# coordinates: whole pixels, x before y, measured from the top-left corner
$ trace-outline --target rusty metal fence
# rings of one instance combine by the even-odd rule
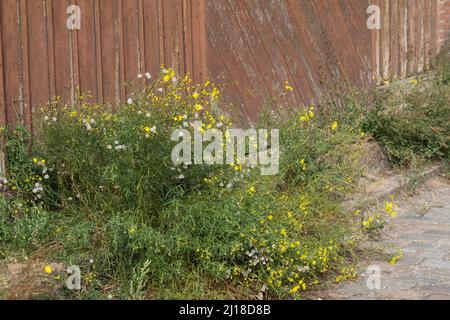
[[[0,123],[14,124],[19,119],[30,129],[32,125],[32,106],[46,103],[52,97],[57,95],[69,102],[74,100],[78,90],[91,92],[93,100],[113,104],[124,100],[127,94],[124,82],[135,79],[138,73],[150,72],[154,74],[159,71],[162,64],[176,68],[180,73],[189,73],[197,80],[204,78],[206,65],[205,44],[204,0],[0,0]],[[80,14],[80,25],[73,29],[69,28],[71,14]],[[72,12],[71,5],[77,5],[80,12]]]
[[[128,95],[123,82],[135,79],[138,73],[150,72],[155,75],[161,64],[175,68],[181,73],[190,73],[197,82],[208,77],[227,86],[224,99],[250,118],[254,118],[266,98],[280,94],[285,81],[289,81],[297,90],[287,98],[291,104],[310,103],[344,79],[359,86],[369,86],[377,79],[389,77],[401,77],[423,70],[436,51],[438,39],[438,7],[445,3],[449,7],[450,0],[16,0],[0,0],[0,125],[5,123],[13,125],[18,120],[32,128],[32,106],[46,103],[52,97],[58,95],[70,102],[74,100],[78,90],[92,92],[92,100],[116,104]],[[381,10],[380,29],[371,30],[367,26],[369,5],[377,5]],[[79,6],[81,15],[80,29],[71,30],[67,25],[71,12],[68,8],[72,5]]]
[[[207,2],[208,57],[208,72],[216,82],[233,83],[226,94],[226,100],[233,103],[250,118],[256,118],[261,106],[268,97],[277,96],[282,92],[284,81],[288,80],[296,88],[295,92],[283,101],[295,105],[301,103],[311,103],[331,91],[339,91],[341,83],[348,80],[352,85],[367,86],[387,78],[399,78],[422,71],[430,62],[437,49],[438,35],[438,25],[447,28],[437,17],[439,5],[450,7],[450,0],[273,0],[223,0]],[[369,29],[367,24],[370,14],[378,12],[369,10],[372,5],[379,8],[379,28]]]

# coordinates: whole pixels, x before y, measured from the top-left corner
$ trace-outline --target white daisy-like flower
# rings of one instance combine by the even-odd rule
[[[113,147],[110,145],[108,145],[107,148],[108,150],[112,150]]]
[[[49,121],[49,117],[47,116],[45,116],[44,119],[45,121]]]
[[[116,146],[119,145],[119,141],[115,140],[114,143]]]
[[[95,123],[95,119],[91,119],[90,121],[92,125],[93,124]]]
[[[160,93],[163,93],[164,91],[164,89],[163,88],[159,88],[156,90]]]
[[[153,77],[151,75],[148,71],[145,75],[145,77],[149,80]]]
[[[157,130],[156,126],[152,126],[154,127],[150,128],[150,132],[155,133],[157,132]]]
[[[151,114],[150,113],[146,113],[145,117],[146,116],[148,118],[152,117],[151,116]]]
[[[138,79],[142,79],[143,77],[143,75],[142,74],[138,74],[137,78],[138,76]]]
[[[55,117],[53,117],[52,120],[53,122],[57,122],[57,118]]]
[[[48,174],[44,176],[44,179],[47,179],[45,180],[49,179],[49,175]]]
[[[133,99],[131,98],[130,98],[127,100],[127,104],[130,105],[134,104],[133,103]]]

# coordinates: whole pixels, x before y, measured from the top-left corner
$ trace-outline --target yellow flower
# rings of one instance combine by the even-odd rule
[[[199,104],[197,104],[194,106],[195,110],[199,111],[203,110],[203,106]]]
[[[166,74],[163,79],[165,83],[169,82],[171,77],[169,76],[171,75]]]
[[[304,172],[307,168],[307,167],[306,163],[304,159],[301,159],[300,162],[301,167],[302,165],[302,169]]]
[[[211,97],[214,101],[215,100],[219,97],[220,93],[220,91],[216,88],[215,87],[211,93]]]
[[[285,83],[285,90],[288,91],[293,91],[294,89],[289,83],[287,80]]]
[[[269,215],[268,218],[269,221],[273,220],[273,215]]]
[[[144,130],[146,133],[150,133],[151,129],[149,127],[145,127]]]
[[[198,99],[200,95],[196,92],[194,92],[193,97],[194,99]]]
[[[287,235],[287,233],[286,229],[282,229],[280,232],[280,234],[284,237],[288,236]]]
[[[310,118],[314,118],[315,115],[313,111],[309,111],[309,116]]]
[[[397,213],[394,209],[394,207],[397,207],[391,202],[386,202],[385,209],[388,214],[391,215],[392,218],[396,218],[397,217]]]
[[[137,230],[136,229],[135,227],[130,227],[128,231],[130,235],[131,235],[135,234]]]
[[[301,116],[300,119],[300,121],[307,122],[309,120],[308,117],[304,116]]]
[[[47,264],[44,268],[44,273],[48,274],[52,274],[53,273],[53,269],[52,266],[48,265]]]
[[[300,289],[300,285],[298,285],[294,287],[290,292],[292,294],[293,294],[297,293]]]
[[[248,189],[248,193],[252,194],[256,193],[256,191],[255,187],[252,187]]]
[[[37,158],[33,158],[33,162],[36,164],[38,161],[38,159]]]
[[[334,121],[331,127],[332,130],[336,130],[338,126],[338,122],[335,121],[335,123]]]

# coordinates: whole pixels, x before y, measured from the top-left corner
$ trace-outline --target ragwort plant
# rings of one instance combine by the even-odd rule
[[[339,205],[356,187],[361,139],[354,130],[335,119],[319,119],[313,106],[301,110],[287,118],[272,118],[257,125],[280,129],[281,161],[280,174],[274,177],[260,177],[258,168],[251,168],[237,162],[230,165],[173,166],[170,157],[174,142],[170,138],[175,129],[192,127],[193,121],[202,120],[203,130],[214,128],[224,131],[233,125],[226,115],[215,112],[213,107],[219,98],[220,89],[209,81],[200,85],[193,85],[188,77],[179,78],[172,69],[163,69],[154,80],[148,75],[140,76],[126,105],[114,110],[106,106],[90,103],[82,95],[74,107],[64,105],[57,98],[39,112],[40,126],[31,156],[23,155],[30,167],[29,175],[46,167],[49,175],[43,182],[43,191],[39,199],[31,198],[32,204],[44,217],[35,232],[47,231],[40,244],[59,243],[58,249],[49,257],[67,265],[78,264],[84,273],[82,292],[63,292],[74,298],[99,298],[108,296],[120,298],[247,298],[256,296],[266,298],[301,297],[304,292],[329,280],[340,282],[354,277],[354,251],[359,235],[360,222]],[[9,200],[1,214],[7,230],[1,229],[0,236],[9,243],[8,255],[19,245],[29,254],[36,247],[12,242],[10,234],[25,235],[20,226],[28,220],[9,221]],[[285,89],[289,92],[294,89],[287,84]],[[15,201],[29,198],[21,195]]]

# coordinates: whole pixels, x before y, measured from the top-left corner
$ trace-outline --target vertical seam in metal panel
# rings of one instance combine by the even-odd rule
[[[419,67],[418,72],[422,72],[424,68],[424,60],[425,62],[424,55],[424,47],[425,37],[424,32],[425,30],[424,25],[425,19],[424,15],[427,14],[423,11],[425,6],[423,0],[419,0],[420,6],[420,34],[419,55]]]
[[[201,71],[201,75],[200,77],[201,81],[205,81],[207,77],[207,60],[206,27],[206,0],[199,0],[199,15],[201,31],[200,32],[200,39]]]
[[[1,25],[2,19],[1,20],[3,8],[0,2],[0,126],[6,126],[7,124],[6,114],[5,95],[4,79],[3,56],[3,45],[2,43],[3,39]],[[0,174],[4,174],[6,170],[5,145],[5,142],[0,135]]]
[[[138,42],[138,48],[139,72],[141,73],[146,72],[147,68],[145,58],[145,37],[144,16],[144,9],[143,0],[139,0],[138,3],[138,27],[139,31]]]
[[[124,52],[123,29],[123,0],[116,0],[115,13],[116,11],[115,28],[115,38],[116,68],[116,105],[119,105],[121,100],[125,99],[126,94],[125,89],[125,77]]]
[[[115,78],[115,104],[118,105],[121,98],[120,97],[120,55],[119,48],[120,44],[119,35],[119,8],[118,10],[119,2],[121,0],[115,0],[114,2],[114,6],[113,10],[114,14],[114,42],[115,64],[115,68],[114,72]]]
[[[186,19],[186,15],[185,11],[186,7],[186,4],[184,0],[182,0],[181,3],[181,18],[182,38],[182,50],[183,68],[182,72],[183,74],[187,74],[188,70],[187,47],[187,36],[186,23],[185,25]]]
[[[2,28],[0,23],[0,109],[0,125],[6,125],[7,123],[6,113],[5,96],[6,92],[5,91],[4,81],[5,77],[3,65],[4,65],[3,58],[4,58],[3,47],[3,42]],[[0,2],[0,17],[1,19],[3,8],[2,10],[3,7]],[[3,124],[1,121],[2,119],[4,122]],[[0,22],[1,24],[1,20],[0,18]]]
[[[49,64],[48,65],[48,82],[49,98],[52,98],[56,96],[56,85],[55,68],[56,70],[55,61],[55,48],[54,31],[53,33],[54,28],[53,9],[52,0],[46,0],[46,22],[47,44],[47,52]]]
[[[20,4],[20,0],[16,0],[16,4],[15,11],[17,22],[16,26],[16,30],[18,35],[18,54],[16,58],[18,66],[18,70],[14,70],[18,73],[18,92],[19,90],[18,104],[19,110],[15,110],[17,118],[19,122],[23,122],[24,116],[24,90],[23,67],[23,54],[22,50],[21,27],[21,21]],[[15,109],[14,103],[13,108]]]
[[[95,31],[94,32],[96,50],[96,67],[97,89],[97,96],[102,104],[104,102],[103,81],[103,72],[102,53],[102,49],[101,26],[100,3],[100,1],[96,0],[93,5],[94,13],[94,27]]]
[[[160,62],[161,66],[166,64],[165,53],[165,42],[164,38],[165,34],[164,25],[164,7],[163,0],[157,0],[158,2],[158,32],[159,36],[160,52]]]
[[[73,101],[76,102],[77,100],[77,96],[82,93],[82,90],[89,90],[89,88],[83,89],[83,87],[81,83],[81,79],[80,72],[81,74],[80,57],[79,32],[81,31],[77,30],[73,30],[69,32],[74,35],[72,36],[73,44],[74,60],[73,59],[74,66],[74,83],[73,94],[74,92]],[[79,0],[75,0],[75,5],[79,5]]]
[[[119,53],[120,59],[120,70],[121,80],[120,84],[121,96],[121,101],[126,100],[127,95],[127,91],[125,85],[125,84],[127,77],[127,73],[125,61],[125,52],[124,29],[124,22],[123,1],[125,0],[119,0],[118,15],[119,19],[119,45],[120,55]]]
[[[25,127],[31,131],[32,127],[31,123],[32,117],[30,86],[29,52],[29,48],[28,25],[28,16],[27,12],[26,3],[24,0],[21,0],[19,4],[20,18],[19,20],[20,22],[19,26],[20,30],[20,49],[22,61],[22,92],[23,96],[22,100],[23,116],[23,122],[25,125]]]

